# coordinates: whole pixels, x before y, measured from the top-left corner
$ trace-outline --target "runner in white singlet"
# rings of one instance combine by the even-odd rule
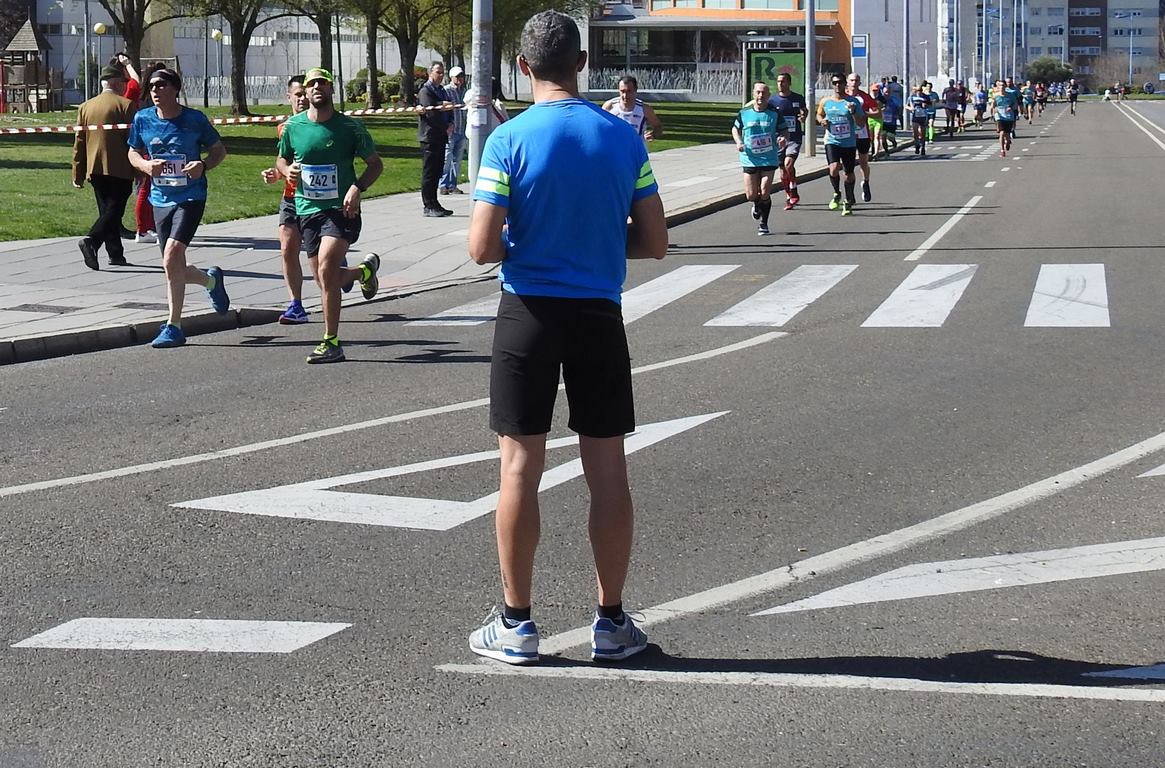
[[[662,124],[652,107],[637,98],[638,87],[636,78],[630,75],[624,75],[619,82],[619,96],[610,99],[601,107],[628,123],[647,142],[662,135],[663,129]]]

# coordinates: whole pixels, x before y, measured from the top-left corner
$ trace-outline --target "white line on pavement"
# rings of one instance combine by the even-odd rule
[[[80,475],[5,487],[0,487],[0,498],[18,495],[41,490],[84,484],[233,457],[343,434],[436,415],[446,414],[488,405],[488,397],[392,415],[371,420],[215,451]],[[634,375],[713,358],[759,345],[789,335],[782,332],[767,332],[746,340],[694,354],[642,366],[631,370]]]
[[[1008,172],[1012,169],[1009,167],[1002,167],[1001,170],[1001,172]]]
[[[983,199],[978,195],[971,198],[957,213],[953,215],[917,249],[905,257],[905,261],[916,261],[926,254],[933,247],[972,209]]]
[[[1109,455],[1019,488],[922,522],[730,583],[642,610],[644,627],[720,608],[725,605],[760,596],[920,544],[1004,515],[1039,500],[1050,497],[1157,452],[1165,447],[1165,431]],[[544,638],[539,645],[543,654],[556,654],[590,642],[590,627],[586,626]]]
[[[1110,327],[1105,265],[1099,264],[1042,264],[1040,269],[1024,323],[1025,327]]]
[[[436,667],[438,671],[467,674],[623,682],[632,681],[651,683],[759,686],[767,687],[857,690],[875,690],[920,693],[946,693],[1003,696],[1165,703],[1165,690],[1025,683],[960,683],[901,678],[887,678],[840,675],[749,672],[712,672],[627,669],[593,666],[545,666],[515,667],[494,662],[484,662],[475,664],[444,664]]]
[[[72,620],[13,645],[14,648],[89,649],[129,651],[137,650],[203,652],[270,653],[289,653],[350,627],[349,623],[331,623],[288,621],[261,621],[205,619],[105,618],[88,617]]]
[[[1116,107],[1121,114],[1123,114],[1139,129],[1163,150],[1165,150],[1165,144],[1146,129],[1139,121],[1132,117],[1129,111],[1120,107]],[[1138,113],[1135,113],[1141,118],[1152,125],[1152,123]]]
[[[996,181],[990,181],[985,184],[985,188],[992,188],[996,185]]]

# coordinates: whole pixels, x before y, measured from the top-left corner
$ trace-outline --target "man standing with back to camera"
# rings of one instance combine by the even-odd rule
[[[575,21],[558,11],[543,11],[526,21],[517,65],[531,81],[534,105],[489,135],[475,186],[469,237],[469,255],[477,264],[501,263],[502,296],[496,322],[491,365],[490,426],[499,436],[501,476],[495,523],[504,601],[502,613],[471,634],[468,646],[476,654],[515,665],[538,661],[539,632],[531,616],[533,567],[540,529],[538,493],[561,368],[570,410],[569,428],[578,433],[581,458],[590,494],[589,530],[598,584],[598,605],[592,624],[592,659],[622,660],[647,648],[647,637],[623,611],[622,601],[633,541],[633,508],[627,477],[624,436],[635,429],[629,354],[620,304],[627,259],[665,257],[668,234],[662,205],[643,141],[620,120],[579,97],[577,77],[587,60]]]

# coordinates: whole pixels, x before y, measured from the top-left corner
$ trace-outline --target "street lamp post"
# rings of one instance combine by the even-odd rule
[[[1133,77],[1133,62],[1132,27],[1126,28],[1126,35],[1128,39],[1128,76],[1127,80],[1128,86],[1131,90]],[[1127,19],[1131,21],[1134,16],[1134,12],[1116,12],[1112,15],[1114,19]]]
[[[929,55],[928,40],[922,40],[917,43],[924,51],[924,67],[922,75],[922,80],[927,80],[929,76]]]
[[[218,43],[218,62],[217,87],[218,105],[222,106],[222,75],[223,71],[222,62],[223,34],[221,30],[216,29],[211,32],[211,38]]]
[[[100,72],[102,58],[101,53],[101,40],[107,29],[106,25],[101,22],[97,22],[93,25],[92,32],[96,35],[95,44],[96,53],[95,54],[96,63]]]

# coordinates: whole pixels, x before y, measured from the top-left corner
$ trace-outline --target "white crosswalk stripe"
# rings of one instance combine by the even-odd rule
[[[917,264],[861,323],[860,328],[943,328],[980,271],[979,264]],[[1024,327],[1110,327],[1108,291],[1104,264],[1042,264],[1033,284]],[[708,327],[783,327],[816,302],[829,300],[826,295],[858,269],[858,264],[824,265],[807,264],[798,266],[703,323]],[[737,264],[684,265],[626,291],[623,297],[623,318],[627,325],[681,300],[740,268]],[[408,324],[462,326],[486,323],[495,317],[499,298],[497,292]]]
[[[709,326],[732,327],[757,326],[781,327],[856,269],[858,265],[802,265],[791,272],[705,324]]]
[[[1043,264],[1040,270],[1024,324],[1028,327],[1110,327],[1110,321],[1104,264]]]
[[[862,327],[941,327],[969,285],[976,271],[976,265],[953,264],[924,264],[916,266],[910,274],[873,313],[862,323]]]

